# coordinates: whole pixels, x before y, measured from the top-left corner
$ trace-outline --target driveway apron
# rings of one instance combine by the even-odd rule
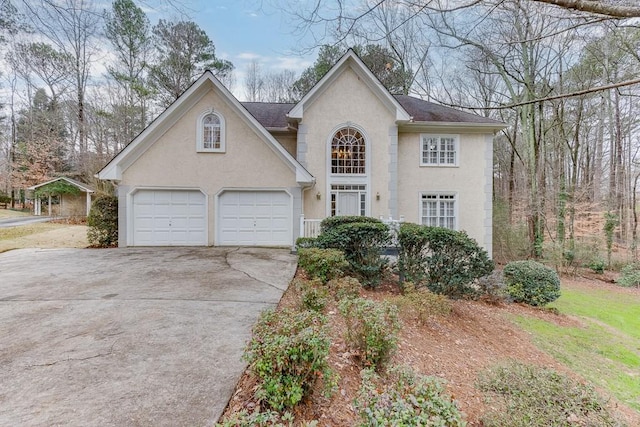
[[[18,250],[0,254],[0,425],[65,426],[210,426],[219,418],[245,366],[241,356],[260,311],[277,304],[295,271],[296,259],[288,250],[243,248],[123,248],[102,250],[88,249]]]

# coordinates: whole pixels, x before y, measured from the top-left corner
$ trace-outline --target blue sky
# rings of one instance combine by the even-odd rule
[[[234,73],[236,82],[233,91],[236,95],[242,94],[244,75],[248,65],[253,59],[257,59],[263,71],[272,72],[288,69],[294,70],[298,74],[314,62],[316,53],[314,52],[302,55],[296,52],[306,42],[293,33],[291,26],[286,24],[287,14],[260,0],[189,0],[181,2],[188,19],[192,20],[205,30],[216,46],[216,55],[231,61],[235,67]],[[147,13],[153,26],[159,18],[172,19],[183,19],[175,9],[168,9],[161,13],[157,10],[151,10],[145,7]]]

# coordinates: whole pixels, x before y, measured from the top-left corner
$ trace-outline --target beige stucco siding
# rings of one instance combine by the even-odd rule
[[[399,167],[398,177],[399,199],[399,214],[409,222],[420,223],[421,209],[421,193],[429,192],[438,193],[455,193],[457,202],[458,229],[465,231],[487,250],[491,252],[491,164],[487,173],[487,159],[491,159],[491,135],[450,132],[459,135],[459,163],[457,167],[444,167],[420,166],[420,133],[400,133],[398,146]]]
[[[304,193],[304,209],[306,218],[323,218],[329,214],[329,190],[327,178],[328,169],[328,144],[333,134],[339,127],[350,124],[362,129],[368,141],[369,149],[366,159],[369,164],[369,169],[367,188],[369,204],[369,215],[376,217],[380,215],[389,216],[388,200],[389,196],[389,127],[394,126],[395,116],[367,86],[351,68],[346,68],[309,106],[305,106],[304,117],[300,124],[304,131],[306,140],[305,165],[307,169],[316,179],[315,187]],[[380,200],[375,199],[379,192]],[[316,196],[320,192],[320,201]]]
[[[295,158],[296,156],[296,133],[291,132],[284,133],[280,132],[271,133],[275,138],[283,147],[290,154]]]
[[[269,189],[289,189],[298,187],[295,173],[242,118],[214,90],[210,90],[165,133],[156,140],[152,144],[130,167],[123,171],[122,180],[120,186],[130,192],[138,188],[186,188],[201,189],[208,197],[208,219],[209,229],[208,244],[213,245],[215,238],[215,195],[226,188]],[[204,153],[196,151],[196,133],[198,119],[202,112],[212,107],[225,118],[226,153]]]

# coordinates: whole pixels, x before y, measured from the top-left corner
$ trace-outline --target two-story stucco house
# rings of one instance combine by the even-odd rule
[[[492,158],[494,133],[505,127],[503,123],[406,96],[395,96],[389,93],[353,51],[348,51],[337,63],[297,104],[240,103],[210,72],[206,72],[146,129],[98,173],[99,179],[116,181],[119,187],[119,246],[225,245],[292,246],[306,228],[305,224],[333,215],[362,215],[397,219],[464,230],[491,254],[492,230]]]

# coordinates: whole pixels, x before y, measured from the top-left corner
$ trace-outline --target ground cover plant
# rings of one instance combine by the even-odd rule
[[[411,426],[434,427],[446,426],[451,427],[465,427],[463,417],[456,404],[446,392],[438,379],[417,374],[411,369],[407,367],[393,367],[382,377],[372,369],[366,369],[362,371],[362,384],[354,403],[361,420],[360,427],[379,426]]]
[[[492,409],[483,418],[484,427],[546,427],[551,426],[566,427],[579,426],[602,427],[611,427],[623,425],[611,414],[606,402],[592,387],[553,370],[515,362],[510,362],[492,367],[481,374],[478,383],[478,388],[497,401],[491,404]]]

